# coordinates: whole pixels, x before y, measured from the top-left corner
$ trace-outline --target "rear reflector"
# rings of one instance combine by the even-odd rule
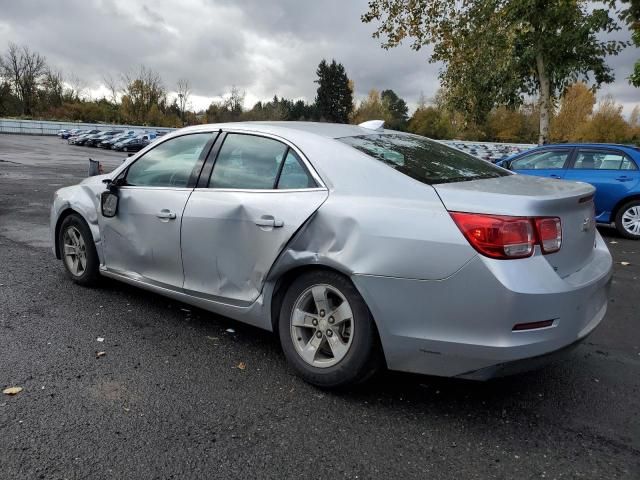
[[[551,326],[555,320],[547,320],[543,321],[525,323],[515,324],[512,330],[515,331],[530,330],[543,328]]]
[[[561,246],[562,232],[560,219],[556,217],[519,217],[459,212],[449,212],[453,219],[469,243],[480,253],[491,258],[500,259],[510,259],[525,258],[532,255],[536,244],[540,245],[543,254],[558,252]]]

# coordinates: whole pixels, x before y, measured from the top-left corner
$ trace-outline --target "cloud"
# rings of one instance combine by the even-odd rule
[[[156,0],[146,3],[123,0],[59,0],[55,2],[21,2],[4,0],[0,20],[0,49],[10,41],[26,45],[44,55],[65,74],[82,78],[92,90],[97,92],[105,75],[117,76],[144,65],[159,72],[170,91],[181,77],[190,81],[196,107],[206,105],[212,97],[220,97],[234,85],[247,93],[247,103],[275,95],[313,100],[317,86],[313,83],[317,65],[322,58],[334,58],[344,64],[348,74],[355,81],[356,97],[364,97],[370,88],[392,88],[414,106],[422,91],[428,97],[433,96],[438,88],[438,65],[428,63],[428,50],[414,52],[407,45],[384,51],[371,36],[375,26],[360,23],[360,15],[367,10],[367,0],[279,1],[247,0],[240,2],[233,0]],[[628,50],[610,62],[616,69],[617,82],[605,88],[629,109],[638,99],[638,91],[626,83],[636,51]]]

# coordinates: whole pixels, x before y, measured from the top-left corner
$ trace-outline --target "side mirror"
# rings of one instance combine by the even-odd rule
[[[117,213],[119,198],[117,194],[113,192],[108,190],[101,194],[101,211],[103,216],[109,218],[114,217]]]

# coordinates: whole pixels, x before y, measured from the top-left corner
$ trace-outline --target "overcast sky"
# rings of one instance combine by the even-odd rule
[[[95,97],[100,91],[101,80],[107,74],[115,76],[143,65],[159,72],[168,90],[173,90],[178,79],[185,78],[191,82],[194,108],[206,108],[211,99],[224,94],[234,85],[246,92],[247,107],[259,99],[268,99],[274,95],[313,100],[317,86],[313,82],[317,65],[322,58],[334,58],[344,64],[350,78],[354,80],[357,98],[363,97],[371,89],[393,89],[413,107],[422,92],[430,98],[438,88],[438,65],[427,63],[428,51],[413,52],[406,45],[385,52],[371,36],[375,25],[361,23],[360,16],[367,8],[367,0],[155,0],[151,2],[119,0],[0,0],[0,49],[4,50],[9,41],[26,45],[46,56],[49,62],[68,76],[72,74],[82,79]],[[639,52],[630,46],[619,56],[608,60],[616,74],[616,83],[603,88],[600,93],[612,93],[628,114],[635,104],[640,104],[640,90],[630,87],[626,79]],[[629,39],[627,29],[616,37]]]

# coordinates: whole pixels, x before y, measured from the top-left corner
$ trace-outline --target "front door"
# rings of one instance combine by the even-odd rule
[[[560,179],[564,178],[566,168],[572,150],[569,148],[560,148],[556,149],[549,149],[532,152],[515,159],[511,161],[508,168],[519,173]]]
[[[293,235],[327,198],[327,192],[299,155],[286,144],[273,138],[229,132],[225,137],[214,164],[210,179],[203,187],[195,189],[188,201],[183,217],[182,232],[182,257],[185,276],[184,289],[193,293],[209,295],[223,301],[238,305],[246,305],[258,299],[266,276],[277,257]]]
[[[118,188],[119,203],[117,215],[112,218],[100,217],[100,226],[104,244],[105,264],[109,271],[124,274],[134,278],[180,288],[183,282],[183,273],[180,249],[180,231],[183,211],[195,184],[194,179],[197,175],[206,155],[205,147],[212,139],[212,133],[198,133],[168,139],[147,152],[130,165],[124,173],[124,185]]]

